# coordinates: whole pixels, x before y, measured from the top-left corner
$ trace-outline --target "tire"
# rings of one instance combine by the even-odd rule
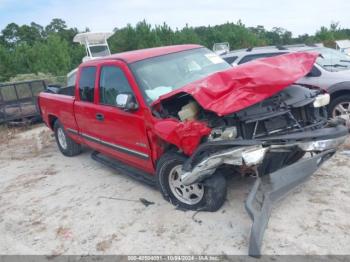
[[[225,178],[220,172],[215,172],[212,176],[200,183],[187,186],[182,185],[179,177],[176,179],[176,170],[180,169],[181,171],[182,166],[186,159],[184,156],[174,152],[167,152],[159,160],[157,164],[157,172],[156,177],[158,186],[164,198],[178,208],[186,210],[200,210],[213,212],[218,210],[222,206],[226,199],[227,187]],[[186,194],[191,196],[189,197],[185,197]],[[177,176],[181,176],[178,172]],[[173,185],[176,181],[176,186]],[[198,196],[195,198],[192,196]]]
[[[75,156],[81,153],[81,145],[72,140],[67,134],[59,120],[56,120],[54,124],[54,130],[56,142],[58,146],[58,147],[62,154],[69,157],[74,156]],[[65,140],[65,142],[62,141]]]
[[[340,96],[335,98],[331,100],[328,110],[329,116],[330,117],[332,118],[337,115],[334,115],[334,111],[338,105],[345,104],[347,103],[349,106],[347,109],[347,116],[349,117],[350,115],[350,95],[342,95]]]

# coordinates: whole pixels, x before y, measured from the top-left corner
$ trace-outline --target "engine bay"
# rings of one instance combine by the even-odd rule
[[[234,139],[239,137],[243,139],[258,139],[277,134],[285,134],[289,132],[303,131],[316,129],[326,124],[327,112],[325,108],[314,103],[316,98],[322,93],[320,90],[314,90],[298,85],[291,85],[275,95],[261,102],[229,115],[223,116],[219,116],[213,112],[205,110],[199,105],[191,95],[185,93],[181,93],[167,100],[162,101],[157,113],[160,118],[171,118],[182,122],[189,121],[198,121],[206,123],[207,126],[212,129],[211,133],[208,137],[208,140],[223,140]]]

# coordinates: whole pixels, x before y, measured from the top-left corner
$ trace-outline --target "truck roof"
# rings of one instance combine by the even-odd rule
[[[83,63],[83,65],[92,65],[98,63],[102,60],[104,61],[109,60],[122,60],[126,62],[127,63],[131,63],[150,58],[169,54],[197,48],[201,48],[204,46],[193,44],[186,44],[184,45],[176,45],[160,47],[143,49],[138,50],[119,53],[104,57],[88,61]]]

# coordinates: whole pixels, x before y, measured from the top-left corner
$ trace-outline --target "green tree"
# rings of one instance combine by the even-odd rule
[[[175,44],[197,43],[210,48],[217,42],[229,42],[231,49],[235,49],[268,45],[283,45],[297,43],[305,43],[310,44],[320,42],[333,48],[337,39],[350,39],[350,29],[340,27],[339,22],[332,22],[328,27],[323,26],[313,35],[306,34],[294,37],[290,31],[280,27],[275,27],[271,30],[267,30],[264,26],[246,27],[240,19],[236,23],[228,22],[220,25],[192,27],[187,25],[183,28],[174,30],[165,23],[153,26],[144,20],[139,22],[134,26],[129,24],[122,28],[115,28],[114,34],[108,39],[112,53],[152,47]],[[64,75],[80,64],[85,52],[84,47],[72,41],[74,37],[79,32],[77,28],[69,28],[64,20],[55,17],[46,27],[35,23],[20,26],[15,23],[10,23],[1,31],[0,38],[0,81],[5,81],[16,75],[42,72],[55,75]],[[85,28],[85,32],[90,30]]]
[[[51,34],[52,33],[59,33],[65,30],[66,30],[67,26],[65,21],[61,19],[55,18],[50,22],[50,24],[45,27],[45,31],[47,35]]]
[[[4,42],[7,47],[13,47],[19,40],[20,39],[19,32],[20,29],[18,25],[14,23],[9,23],[1,32],[2,36],[1,37],[3,42]]]
[[[69,49],[69,45],[67,41],[63,39],[56,35],[50,35],[45,42],[39,42],[38,44],[34,45],[31,53],[32,59],[30,60],[36,60],[33,67],[33,72],[38,72],[51,73],[55,75],[65,75],[71,68],[71,59]]]
[[[10,58],[9,53],[6,47],[1,44],[0,45],[0,82],[3,82],[7,80],[13,75],[16,73],[14,69],[13,70],[12,62]]]

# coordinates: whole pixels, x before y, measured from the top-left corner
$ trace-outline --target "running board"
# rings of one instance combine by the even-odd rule
[[[91,158],[96,161],[102,164],[112,168],[116,170],[121,173],[133,178],[139,181],[149,185],[149,186],[156,187],[156,180],[154,175],[147,173],[135,168],[128,165],[120,161],[101,154],[100,152],[96,151],[95,151],[91,154]]]
[[[288,192],[304,182],[316,171],[323,162],[331,157],[335,152],[335,150],[329,150],[324,152],[323,152],[306,159],[302,159],[295,163],[284,168],[267,175],[257,178],[255,183],[251,191],[248,196],[245,204],[246,210],[253,222],[251,229],[249,245],[249,255],[253,257],[261,257],[261,247],[264,233],[268,223],[274,203],[286,196]]]

